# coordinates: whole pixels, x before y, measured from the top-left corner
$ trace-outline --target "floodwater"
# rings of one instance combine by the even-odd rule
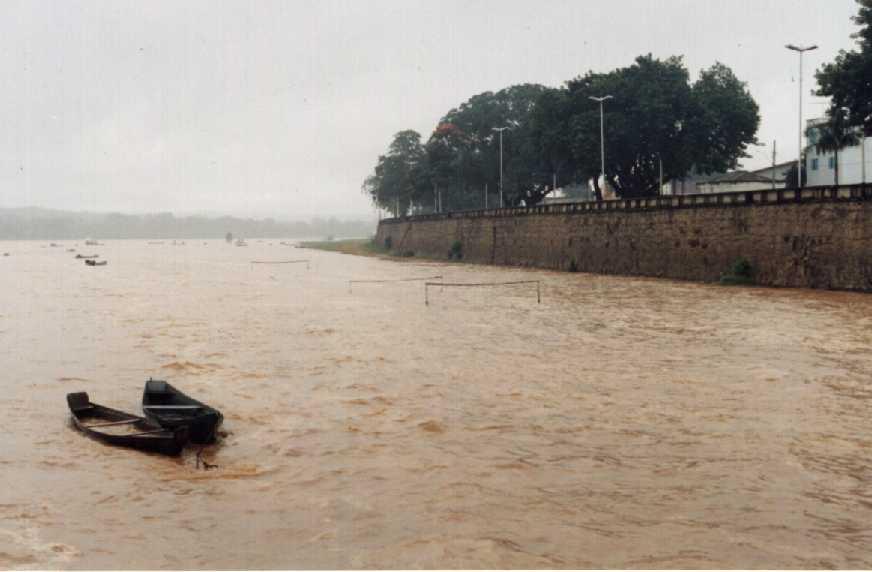
[[[111,241],[93,248],[71,242],[0,242],[0,476],[0,568],[828,568],[872,568],[872,295],[745,288],[408,260],[392,261],[291,248],[271,239],[236,248],[221,241],[151,244],[144,241]],[[196,448],[175,459],[104,446],[69,428],[65,394],[85,389],[95,402],[137,412],[143,383],[149,376],[165,379],[225,412],[224,439],[202,453],[217,469],[196,468]],[[537,304],[535,286],[430,289],[427,307],[421,283],[354,284],[349,293],[348,280],[393,279],[438,275],[451,282],[541,280],[542,303]],[[86,267],[68,248],[110,261],[106,267]],[[252,265],[249,261],[303,259],[306,264]]]

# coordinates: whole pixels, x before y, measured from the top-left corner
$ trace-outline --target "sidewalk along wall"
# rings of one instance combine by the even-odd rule
[[[596,273],[635,275],[716,282],[741,257],[752,263],[754,282],[764,285],[872,291],[872,186],[851,186],[682,196],[462,212],[382,220],[375,240],[397,252],[446,259],[459,248],[463,260],[476,263],[523,266]]]

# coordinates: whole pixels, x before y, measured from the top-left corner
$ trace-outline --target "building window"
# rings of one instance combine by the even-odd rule
[[[819,161],[818,158],[812,158],[811,163],[811,170],[815,170],[814,171],[818,170],[819,165]]]
[[[828,168],[830,169],[834,169],[835,167],[835,158],[833,157],[829,157],[828,160]]]

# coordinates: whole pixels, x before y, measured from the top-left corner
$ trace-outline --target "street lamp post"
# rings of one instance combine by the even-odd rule
[[[510,127],[506,127],[492,128],[493,131],[499,132],[500,136],[500,175],[499,192],[499,196],[500,208],[504,207],[503,198],[503,131],[507,130]]]
[[[799,125],[798,142],[799,146],[797,164],[797,184],[798,188],[802,188],[801,166],[802,160],[802,96],[803,74],[803,56],[804,52],[817,49],[817,45],[805,46],[806,47],[787,44],[786,48],[799,53],[799,110],[798,114],[799,118]]]
[[[603,181],[603,191],[605,188],[606,183],[605,166],[604,135],[604,101],[614,98],[610,95],[605,95],[607,96],[599,97],[589,96],[589,99],[597,102],[600,104],[601,126],[601,174]]]
[[[657,195],[661,196],[663,192],[663,168],[662,157],[658,152],[659,172],[659,185]]]
[[[864,186],[866,182],[866,154],[865,150],[866,132],[866,126],[868,122],[872,119],[872,115],[866,116],[861,127],[861,181]]]

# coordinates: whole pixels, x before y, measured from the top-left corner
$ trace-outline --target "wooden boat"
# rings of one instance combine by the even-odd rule
[[[89,255],[78,254],[74,257],[77,259],[95,259],[99,257],[99,254]]]
[[[186,395],[165,381],[149,379],[146,383],[143,394],[143,410],[147,418],[167,428],[188,427],[191,442],[201,444],[210,443],[215,440],[217,430],[223,420],[223,415],[217,410]]]
[[[87,392],[68,393],[67,400],[72,416],[73,425],[88,436],[105,443],[112,445],[128,447],[151,452],[173,455],[179,454],[188,439],[188,431],[186,427],[170,429],[162,427],[145,418],[90,402]]]
[[[108,264],[108,261],[102,261],[98,262],[94,260],[88,259],[89,260],[85,260],[85,264],[91,266],[104,266]]]

